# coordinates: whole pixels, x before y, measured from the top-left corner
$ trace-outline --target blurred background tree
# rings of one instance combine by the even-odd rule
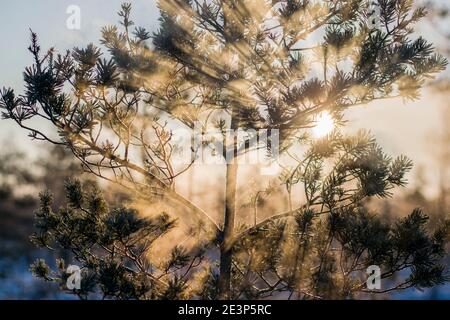
[[[10,142],[4,142],[2,150],[8,150],[2,153],[0,161],[0,179],[1,183],[0,200],[0,257],[1,275],[0,282],[2,287],[1,298],[31,298],[60,297],[60,290],[56,287],[43,286],[26,276],[29,264],[38,256],[68,256],[65,252],[59,251],[54,254],[36,250],[29,240],[30,234],[34,232],[33,222],[34,218],[33,212],[37,209],[40,199],[36,196],[38,191],[44,188],[48,188],[54,192],[54,209],[59,207],[65,199],[63,184],[65,180],[72,176],[80,176],[81,171],[70,153],[60,146],[45,147],[39,159],[31,159],[23,152],[17,151]]]

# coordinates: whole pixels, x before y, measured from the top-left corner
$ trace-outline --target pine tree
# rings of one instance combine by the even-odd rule
[[[12,89],[3,89],[0,100],[3,116],[29,131],[31,137],[68,147],[89,173],[118,183],[144,198],[161,198],[184,207],[183,211],[197,216],[204,222],[203,229],[213,234],[211,244],[219,249],[218,267],[213,264],[197,295],[209,299],[258,298],[289,291],[289,298],[345,298],[366,291],[364,279],[366,267],[376,264],[382,268],[382,279],[392,279],[393,285],[382,292],[411,287],[427,287],[446,281],[445,269],[440,263],[448,236],[448,222],[435,232],[426,231],[427,216],[418,209],[394,225],[386,224],[363,204],[369,198],[390,196],[394,187],[406,185],[405,176],[412,164],[405,156],[393,159],[385,155],[369,134],[362,132],[354,136],[346,136],[336,131],[321,139],[315,139],[307,134],[321,112],[327,112],[342,126],[344,111],[351,107],[394,97],[417,99],[426,80],[445,68],[447,63],[424,38],[410,39],[414,26],[426,13],[424,8],[413,9],[412,0],[377,0],[380,16],[370,16],[366,0],[319,1],[215,0],[162,0],[158,2],[161,13],[159,30],[153,34],[141,27],[133,28],[130,4],[123,4],[120,11],[121,27],[111,26],[103,28],[102,44],[107,50],[107,58],[92,44],[59,55],[52,49],[43,54],[33,32],[30,49],[35,63],[24,71],[25,94],[17,96]],[[237,158],[259,147],[255,142],[263,130],[278,132],[280,152],[292,158],[295,164],[286,168],[280,178],[289,196],[289,210],[248,226],[237,226],[238,212],[236,202],[238,168]],[[173,165],[177,146],[172,130],[174,125],[192,130],[200,123],[202,132],[216,127],[223,133],[220,154],[227,158],[223,223],[216,222],[205,212],[176,191],[175,180],[190,168],[192,161],[183,167]],[[102,286],[114,286],[114,290],[102,290],[107,297],[178,297],[189,289],[179,275],[195,273],[183,263],[167,283],[165,294],[152,295],[155,284],[141,285],[141,295],[122,290],[114,276],[101,277],[98,264],[91,264],[85,256],[78,255]],[[50,213],[44,208],[50,199],[43,197],[43,207],[38,215],[38,226],[44,226],[44,235],[53,220],[61,222],[75,214],[78,238],[65,243],[64,237],[53,239],[69,248],[102,244],[94,237],[83,236],[89,229],[77,226],[84,211],[79,204],[73,212]],[[58,133],[56,137],[33,126],[29,119],[46,119]],[[257,133],[240,144],[236,138],[228,139],[226,131],[239,129]],[[113,259],[115,264],[107,266],[113,275],[128,275],[123,260]],[[294,192],[296,185],[302,185],[306,202],[296,209],[293,200],[302,198]],[[109,214],[122,216],[119,220],[133,219],[134,214],[125,208]],[[392,277],[402,270],[410,271],[408,278],[396,283]],[[39,262],[33,270],[46,278],[49,270]],[[107,237],[117,231],[106,229],[98,232]],[[300,148],[308,149],[302,156],[292,155]],[[69,208],[75,204],[69,191]],[[271,153],[275,146],[270,142],[267,147]],[[78,193],[77,202],[84,197]]]
[[[191,259],[187,252],[176,246],[170,257],[160,269],[165,271],[159,274],[153,273],[154,263],[145,256],[149,249],[162,237],[174,227],[175,221],[164,213],[148,219],[140,218],[135,210],[122,207],[109,209],[100,191],[95,187],[86,188],[77,180],[71,180],[66,183],[67,198],[68,202],[66,207],[54,212],[52,208],[52,195],[47,192],[40,193],[41,205],[36,214],[36,225],[38,232],[32,236],[32,242],[41,247],[51,248],[55,244],[73,254],[77,261],[83,264],[81,286],[71,292],[84,299],[91,294],[100,294],[104,298],[131,299],[186,298],[184,279],[191,269],[201,263],[201,253],[197,254]],[[32,266],[31,270],[37,276],[49,281],[59,282],[67,291],[66,283],[69,275],[65,260],[59,258],[56,264],[58,269],[54,273],[43,260],[39,259]],[[190,263],[184,277],[172,276],[167,283],[165,278]]]

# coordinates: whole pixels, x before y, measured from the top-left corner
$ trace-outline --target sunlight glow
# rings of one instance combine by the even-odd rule
[[[320,113],[315,120],[316,124],[314,128],[313,129],[313,133],[315,137],[319,138],[324,136],[328,134],[332,131],[333,131],[335,124],[333,119],[329,113],[325,111],[325,112]]]

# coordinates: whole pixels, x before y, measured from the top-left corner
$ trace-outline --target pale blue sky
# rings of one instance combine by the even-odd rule
[[[7,80],[12,85],[19,85],[22,79],[19,71],[32,60],[26,49],[29,43],[29,28],[38,33],[42,48],[54,47],[61,51],[77,46],[83,46],[90,42],[98,42],[101,27],[110,24],[116,24],[118,20],[117,12],[123,0],[86,0],[82,1],[68,0],[41,0],[35,1],[22,0],[2,1],[0,12],[0,21],[1,25],[0,32],[0,50],[2,57],[0,61],[1,82]],[[136,24],[151,28],[156,28],[158,12],[154,1],[150,0],[133,1],[133,18]],[[69,5],[78,5],[81,10],[81,30],[70,30],[66,28],[66,21],[68,17],[66,10]]]
[[[40,46],[44,50],[54,46],[60,53],[77,46],[84,46],[89,43],[98,43],[101,28],[106,25],[117,24],[119,18],[117,12],[124,1],[120,0],[39,0],[35,1],[23,0],[16,0],[12,1],[2,1],[0,9],[0,87],[12,87],[19,91],[23,89],[22,74],[24,68],[32,63],[32,58],[27,50],[30,36],[30,28],[38,34]],[[136,24],[154,31],[157,27],[158,11],[154,0],[141,0],[139,1],[132,1],[133,7],[132,17]],[[0,120],[0,140],[17,140],[21,144],[30,141],[24,131],[19,129],[10,122]],[[66,26],[66,22],[69,16],[66,12],[69,5],[78,5],[81,10],[81,30],[69,30]]]

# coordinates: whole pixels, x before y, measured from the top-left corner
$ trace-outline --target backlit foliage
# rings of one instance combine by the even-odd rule
[[[366,291],[364,280],[366,267],[377,263],[382,269],[382,277],[389,286],[379,292],[405,288],[433,286],[446,280],[445,271],[439,262],[445,251],[448,223],[434,233],[426,230],[426,217],[419,209],[391,226],[365,207],[365,201],[372,197],[388,197],[396,186],[403,186],[412,162],[404,157],[390,159],[368,133],[361,132],[354,136],[345,136],[337,130],[319,140],[309,136],[319,114],[326,111],[338,126],[343,125],[344,111],[351,107],[393,97],[417,99],[425,81],[444,69],[447,63],[425,39],[412,37],[414,24],[425,15],[425,8],[414,8],[412,0],[377,0],[381,13],[377,27],[370,27],[366,0],[315,1],[311,0],[159,0],[160,13],[160,28],[153,34],[141,27],[135,27],[131,17],[131,4],[123,4],[119,13],[122,25],[103,27],[101,43],[106,52],[92,44],[60,54],[53,49],[43,53],[33,32],[30,49],[35,63],[24,72],[25,92],[19,96],[11,89],[2,89],[0,100],[3,116],[27,130],[32,138],[66,146],[80,161],[87,172],[119,184],[146,199],[163,199],[184,207],[182,214],[195,214],[203,223],[204,238],[211,239],[209,245],[202,243],[197,250],[208,263],[196,265],[201,271],[194,272],[189,261],[196,260],[177,247],[166,267],[141,261],[146,250],[133,247],[168,232],[170,218],[162,216],[156,221],[141,220],[131,209],[88,208],[82,203],[86,197],[76,183],[68,186],[68,208],[55,213],[48,210],[49,195],[42,195],[42,207],[37,216],[40,244],[45,245],[51,240],[72,251],[85,268],[90,284],[79,295],[84,297],[91,288],[100,287],[104,296],[120,298],[256,298],[286,293],[289,298],[345,298]],[[177,192],[175,180],[190,169],[198,151],[193,147],[191,161],[181,164],[176,161],[178,147],[174,128],[193,130],[198,123],[204,132],[214,128],[279,130],[281,154],[289,159],[277,185],[288,193],[287,213],[275,213],[266,220],[256,219],[253,226],[235,226],[237,164],[227,164],[224,222],[212,220],[210,215]],[[236,158],[256,148],[250,138],[243,148],[223,135],[223,153]],[[44,119],[54,131],[44,132],[31,119]],[[48,278],[49,271],[40,261],[33,269],[39,275]],[[185,281],[194,274],[200,278],[188,285]],[[163,286],[155,280],[154,276],[166,278]],[[293,205],[304,198],[306,202],[297,209]],[[220,252],[220,262],[213,259],[215,250]],[[90,250],[101,246],[103,254]],[[296,194],[299,184],[305,194]]]

